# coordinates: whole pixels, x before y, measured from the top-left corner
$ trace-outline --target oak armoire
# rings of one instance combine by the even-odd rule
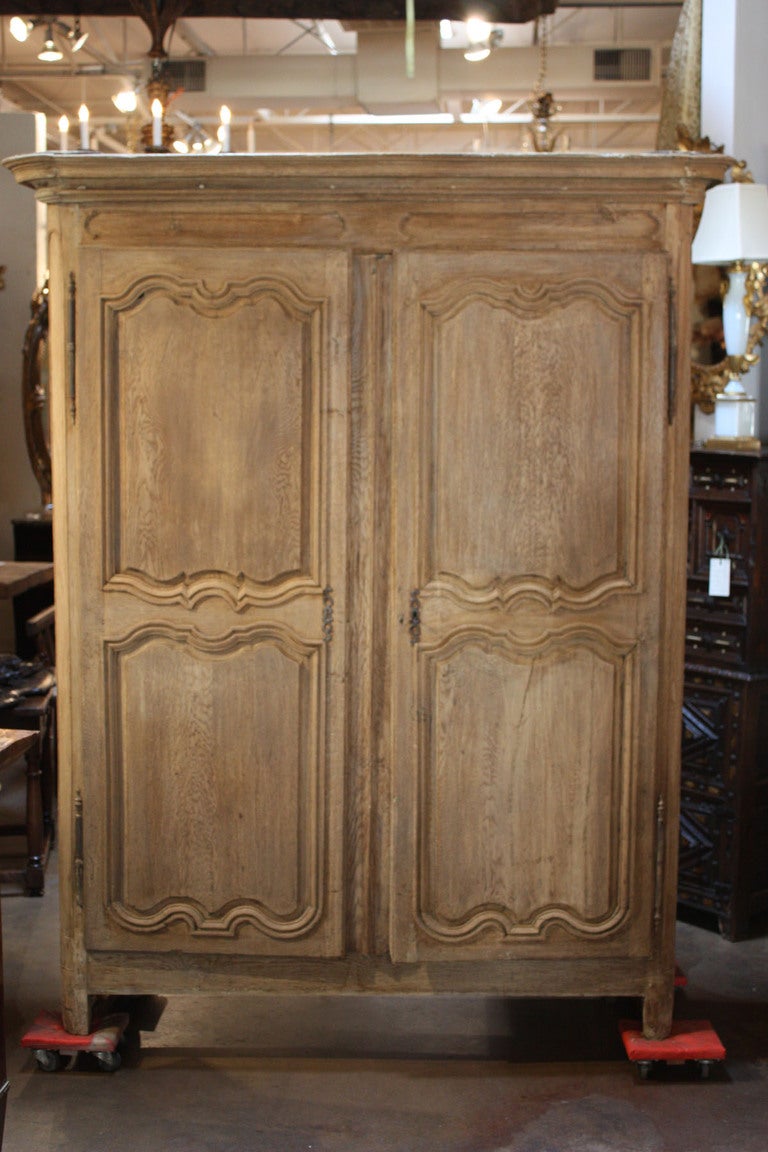
[[[561,155],[113,156],[73,152],[12,158],[8,167],[48,205],[57,635],[60,703],[62,953],[65,1024],[82,1033],[95,995],[211,991],[639,996],[647,1036],[665,1036],[671,1023],[685,597],[690,261],[693,208],[728,166],[722,157]]]

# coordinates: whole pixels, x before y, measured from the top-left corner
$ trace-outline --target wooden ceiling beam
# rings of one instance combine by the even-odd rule
[[[41,16],[132,16],[140,18],[148,28],[151,36],[149,56],[158,60],[166,55],[163,45],[167,32],[179,18],[208,17],[364,20],[403,20],[405,13],[405,0],[39,0],[0,0],[0,15]],[[492,23],[523,23],[554,12],[558,0],[479,0],[477,8],[472,8],[472,14],[482,16]],[[464,20],[468,14],[467,0],[415,0],[415,16],[420,21],[447,19]]]
[[[159,19],[182,7],[184,17],[283,18],[306,18],[352,20],[403,20],[405,15],[405,0],[153,0],[38,0],[0,0],[0,15],[41,16],[140,16],[148,23],[155,13]],[[417,20],[466,19],[470,12],[497,23],[524,23],[555,11],[559,0],[481,0],[471,4],[466,0],[416,0],[416,16]]]

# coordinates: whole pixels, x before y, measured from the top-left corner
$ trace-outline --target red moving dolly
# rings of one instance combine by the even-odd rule
[[[707,1078],[713,1064],[724,1060],[726,1051],[710,1022],[705,1020],[689,1020],[673,1021],[670,1035],[662,1040],[652,1040],[644,1038],[640,1022],[622,1020],[619,1025],[622,1038],[628,1058],[637,1064],[642,1079],[647,1079],[654,1062],[665,1062],[669,1064],[683,1064],[688,1061],[696,1061],[700,1066],[702,1078]]]
[[[45,1071],[56,1071],[64,1065],[66,1059],[80,1052],[89,1052],[95,1055],[101,1068],[106,1071],[114,1071],[120,1066],[121,1058],[117,1049],[129,1022],[129,1014],[121,1013],[107,1016],[95,1022],[96,1026],[92,1032],[83,1036],[71,1034],[65,1031],[60,1015],[42,1010],[30,1030],[23,1036],[21,1043],[23,1047],[32,1049],[39,1068]]]

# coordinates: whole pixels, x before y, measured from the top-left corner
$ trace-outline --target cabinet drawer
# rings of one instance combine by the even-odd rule
[[[749,499],[754,464],[753,460],[747,457],[742,459],[730,460],[711,459],[706,461],[693,460],[691,465],[690,488],[692,497],[706,494],[722,498],[730,499],[736,496],[741,499]]]
[[[749,617],[749,595],[743,587],[732,587],[730,597],[714,597],[709,595],[707,582],[690,580],[687,592],[687,616],[689,629],[696,621],[711,627],[719,625],[729,626],[738,625],[743,627],[747,625]]]
[[[692,620],[688,618],[686,628],[686,655],[693,659],[707,659],[735,666],[742,664],[746,656],[746,635],[744,627],[737,624],[710,623],[698,619]]]
[[[732,562],[731,581],[732,586],[740,584],[746,587],[750,578],[752,538],[752,527],[749,507],[726,505],[716,501],[702,500],[695,502],[691,510],[689,575],[708,579],[710,560],[716,556],[729,556]]]

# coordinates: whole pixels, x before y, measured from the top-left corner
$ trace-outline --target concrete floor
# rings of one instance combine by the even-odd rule
[[[43,899],[29,899],[6,884],[2,901],[7,1041],[10,1087],[3,1152],[286,1152],[733,1152],[765,1152],[768,1147],[768,935],[732,945],[699,926],[678,925],[678,962],[690,981],[678,999],[677,1017],[710,1019],[728,1050],[727,1061],[703,1081],[694,1066],[660,1067],[644,1082],[623,1054],[616,1021],[638,1012],[636,1002],[556,1000],[520,1001],[480,998],[375,998],[371,999],[206,997],[169,998],[153,1029],[139,1032],[118,1073],[103,1073],[83,1058],[62,1073],[43,1073],[18,1041],[42,1007],[59,1008],[56,858],[53,854]]]

